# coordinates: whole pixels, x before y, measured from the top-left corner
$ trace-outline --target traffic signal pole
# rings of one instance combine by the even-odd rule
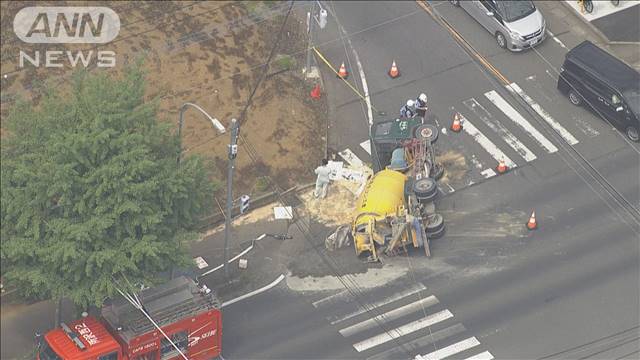
[[[232,182],[235,163],[235,159],[237,154],[237,141],[239,130],[239,126],[236,119],[231,120],[230,142],[228,149],[228,161],[227,194],[225,226],[223,266],[225,278],[228,278],[228,244],[230,236],[232,211],[233,198],[232,197]]]

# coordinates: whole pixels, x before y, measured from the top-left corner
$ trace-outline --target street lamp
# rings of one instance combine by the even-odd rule
[[[184,121],[184,113],[188,107],[192,107],[199,111],[209,119],[216,130],[221,134],[225,133],[226,131],[224,127],[216,118],[212,117],[205,111],[199,106],[193,103],[187,102],[181,106],[179,114],[178,133],[178,137],[180,144],[179,152],[177,160],[178,166],[180,163],[180,159],[182,150],[181,141],[181,134]]]
[[[225,223],[225,233],[223,255],[223,266],[225,277],[228,277],[228,243],[230,235],[232,206],[233,202],[232,193],[232,181],[234,168],[234,164],[237,153],[237,142],[239,130],[239,125],[235,117],[231,122],[230,144],[228,146],[228,158],[227,197]],[[188,107],[192,107],[198,110],[209,119],[214,127],[221,135],[227,131],[217,119],[212,117],[196,104],[187,102],[181,106],[179,116],[178,135],[180,146],[177,161],[179,167],[182,149],[181,142],[181,132],[184,121],[183,117],[184,113]],[[171,277],[173,278],[173,273]]]

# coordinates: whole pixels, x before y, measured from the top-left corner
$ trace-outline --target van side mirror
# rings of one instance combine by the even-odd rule
[[[618,106],[615,110],[616,112],[620,112],[624,110],[624,107],[622,106]]]
[[[494,13],[491,11],[487,11],[486,14],[487,16],[492,17],[494,16]]]

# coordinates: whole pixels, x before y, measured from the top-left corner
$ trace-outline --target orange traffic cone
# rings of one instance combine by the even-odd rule
[[[507,172],[508,170],[508,168],[505,162],[501,159],[499,162],[499,163],[496,168],[496,170],[499,174],[503,174]]]
[[[392,78],[396,78],[400,76],[400,73],[394,60],[388,73],[388,75]]]
[[[454,132],[460,132],[462,128],[461,117],[459,113],[455,113],[454,115],[453,122],[450,129]]]
[[[340,67],[338,73],[338,77],[343,78],[341,79],[345,79],[348,77],[348,73],[345,66],[344,62],[343,62]]]
[[[537,228],[537,224],[535,216],[535,211],[533,211],[527,224],[527,229],[529,230],[533,230]]]
[[[316,85],[312,90],[310,93],[311,98],[315,99],[319,99],[321,96],[321,91],[320,86],[321,85],[317,84]]]

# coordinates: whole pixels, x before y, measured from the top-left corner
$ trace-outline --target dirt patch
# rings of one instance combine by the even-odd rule
[[[291,15],[286,22],[282,37],[275,50],[276,56],[272,65],[264,66],[289,7],[287,2],[241,2],[223,1],[201,2],[90,2],[94,6],[108,6],[118,14],[122,25],[118,37],[112,42],[98,46],[76,45],[37,45],[22,43],[14,34],[11,26],[14,15],[24,6],[17,2],[2,2],[2,73],[8,76],[2,78],[2,117],[19,97],[38,102],[42,83],[49,82],[57,86],[67,85],[74,67],[65,59],[61,68],[36,67],[28,63],[19,67],[19,54],[21,50],[33,56],[36,51],[53,50],[93,52],[88,71],[118,74],[125,66],[140,57],[144,58],[148,84],[147,97],[159,99],[161,120],[176,124],[180,106],[186,102],[196,103],[228,128],[231,118],[241,119],[241,137],[234,188],[235,193],[254,193],[259,176],[269,176],[283,189],[313,179],[313,168],[323,156],[326,116],[326,99],[311,101],[308,95],[314,85],[303,81],[301,72],[306,46],[304,22]],[[198,111],[190,109],[185,112],[183,143],[185,153],[199,153],[211,161],[216,178],[224,182],[226,171],[228,134],[218,134]],[[116,66],[112,68],[97,67],[97,51],[113,51],[116,55]],[[240,118],[254,86],[264,74],[265,78],[258,88],[244,118]]]
[[[464,155],[461,153],[453,150],[449,150],[437,156],[436,157],[436,162],[441,163],[444,167],[445,171],[443,177],[438,181],[445,184],[451,184],[463,180],[465,175],[468,171],[468,169]]]

